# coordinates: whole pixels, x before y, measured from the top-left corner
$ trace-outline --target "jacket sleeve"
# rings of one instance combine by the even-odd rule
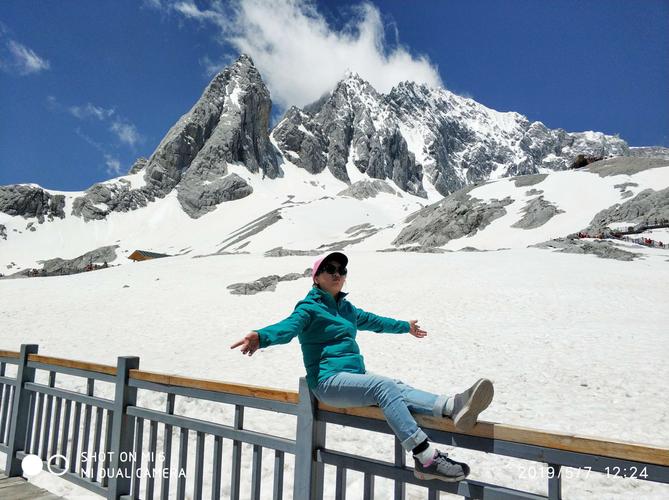
[[[376,315],[358,308],[354,307],[357,319],[357,328],[360,330],[365,330],[380,333],[408,333],[410,330],[410,324],[406,321],[397,320],[390,318]]]
[[[288,343],[308,326],[311,320],[311,317],[308,311],[299,304],[294,310],[290,316],[279,322],[269,326],[256,330],[259,335],[259,347],[261,348]]]

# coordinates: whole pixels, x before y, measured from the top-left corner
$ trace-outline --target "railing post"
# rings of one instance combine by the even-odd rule
[[[128,386],[129,370],[139,368],[139,357],[124,356],[117,358],[117,369],[115,385],[115,394],[112,421],[111,444],[108,448],[111,453],[109,464],[110,470],[105,472],[109,474],[108,493],[107,499],[115,500],[124,495],[131,494],[131,476],[133,472],[131,455],[133,448],[135,421],[134,417],[127,415],[126,411],[127,405],[136,406],[137,389]],[[141,454],[141,449],[136,451]]]
[[[28,354],[36,354],[38,351],[38,345],[34,344],[22,344],[20,350],[18,362],[16,381],[13,400],[8,443],[6,473],[8,477],[22,476],[21,462],[16,456],[17,451],[25,451],[29,454],[29,450],[19,450],[24,445],[28,428],[34,423],[28,418],[29,411],[30,393],[24,389],[25,382],[34,382],[35,368],[27,368]]]
[[[548,498],[551,500],[561,500],[562,498],[561,470],[561,465],[557,464],[548,464],[549,470],[553,471],[548,478]]]
[[[317,449],[325,446],[326,426],[325,422],[320,422],[316,420],[317,401],[309,389],[305,377],[301,377],[299,381],[299,399],[297,416],[296,447],[294,485],[294,500],[322,500],[323,493],[324,464],[316,462],[315,453]]]

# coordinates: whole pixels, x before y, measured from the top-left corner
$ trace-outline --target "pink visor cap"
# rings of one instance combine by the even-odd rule
[[[346,267],[348,262],[348,258],[344,254],[340,252],[333,252],[329,254],[316,260],[312,268],[312,281],[315,282],[315,278],[322,263],[326,261],[335,261]]]

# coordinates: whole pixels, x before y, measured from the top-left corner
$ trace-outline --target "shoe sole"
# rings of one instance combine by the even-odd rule
[[[454,417],[453,420],[455,427],[460,430],[468,431],[472,429],[476,423],[479,412],[480,413],[488,407],[492,400],[494,395],[494,388],[492,382],[488,379],[480,379],[471,387],[472,393],[467,402]]]
[[[414,477],[421,480],[440,480],[446,482],[458,482],[465,479],[467,477],[464,475],[451,478],[450,477],[419,472],[414,470]]]

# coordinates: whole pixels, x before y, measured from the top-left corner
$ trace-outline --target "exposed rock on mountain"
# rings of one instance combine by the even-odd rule
[[[264,257],[274,257],[297,256],[303,256],[308,255],[313,256],[320,255],[320,251],[316,250],[303,250],[285,249],[282,247],[277,247],[269,250],[264,253]]]
[[[224,240],[218,244],[223,245],[216,253],[222,253],[228,248],[236,244],[240,243],[254,235],[259,233],[268,227],[282,219],[280,207],[267,213],[255,219],[244,226],[234,231]],[[244,246],[242,244],[238,249]]]
[[[194,182],[190,182],[193,178],[184,178],[178,189],[178,198],[182,207],[191,217],[196,218],[216,208],[219,203],[239,199],[247,196],[251,194],[253,190],[241,177],[234,173],[231,173],[222,177],[214,177],[212,181],[200,183],[198,179]]]
[[[562,129],[550,130],[539,122],[531,122],[517,113],[499,113],[469,99],[458,96],[444,89],[435,89],[409,82],[400,83],[386,95],[380,94],[357,75],[348,75],[331,93],[303,110],[292,108],[271,134],[287,160],[312,172],[321,172],[324,162],[336,178],[349,182],[351,167],[376,179],[392,178],[405,191],[422,196],[424,186],[421,181],[424,174],[440,194],[446,195],[470,184],[491,178],[538,173],[542,169],[566,169],[578,155],[597,157],[628,154],[629,148],[623,140],[596,132],[568,133]]]
[[[581,168],[589,164],[599,161],[603,159],[601,156],[588,156],[583,154],[579,154],[572,163],[569,168],[574,169]]]
[[[634,187],[638,186],[638,184],[633,182],[625,182],[627,183],[623,183],[615,185],[614,184],[614,188],[620,189],[622,199],[623,198],[627,198],[633,196],[633,192],[626,189],[629,187]]]
[[[66,275],[84,272],[87,266],[91,265],[109,263],[117,259],[116,250],[120,245],[110,245],[98,248],[72,259],[55,258],[47,260],[39,260],[38,263],[42,265],[42,269],[38,271],[37,276],[43,276]],[[22,278],[28,276],[33,276],[33,269],[25,269],[6,277],[9,278]]]
[[[283,276],[275,275],[264,276],[252,282],[231,284],[227,288],[231,290],[230,294],[251,295],[261,292],[268,291],[275,291],[277,283],[283,281],[291,281],[311,276],[311,269],[309,268],[302,273],[289,273]]]
[[[624,182],[626,183],[622,183],[614,185],[614,188],[621,190],[621,194],[625,192],[626,191],[628,187],[637,187],[639,183],[631,182]]]
[[[418,244],[425,247],[441,247],[451,240],[474,234],[479,230],[484,228],[494,220],[506,214],[505,206],[514,202],[511,198],[507,197],[502,200],[493,199],[487,202],[471,197],[466,190],[462,190],[446,197],[441,201],[423,208],[408,217],[405,222],[410,222],[391,243],[395,245]]]
[[[131,175],[137,173],[143,169],[148,163],[148,159],[143,157],[139,157],[135,162],[129,170],[127,175]]]
[[[132,190],[130,182],[123,182],[122,178],[120,181],[116,182],[111,181],[95,184],[85,191],[84,195],[74,199],[72,207],[72,215],[82,217],[86,220],[103,219],[112,211],[123,211],[133,210],[146,205],[150,201],[155,199],[149,190],[145,188]]]
[[[292,107],[271,134],[286,159],[313,173],[321,172],[325,166],[336,178],[350,183],[351,168],[357,168],[358,174],[363,173],[374,179],[391,179],[404,191],[421,196],[426,196],[422,181],[422,173],[397,125],[389,114],[382,95],[357,75],[350,74],[336,86],[331,94],[301,111]]]
[[[662,159],[669,160],[669,148],[665,147],[652,146],[648,147],[630,147],[628,155],[634,157],[651,158],[658,158]]]
[[[385,182],[377,179],[369,181],[364,180],[354,183],[348,188],[336,194],[339,196],[348,196],[360,199],[373,198],[381,192],[392,194],[399,194]]]
[[[586,167],[588,171],[596,173],[602,177],[618,175],[631,175],[645,170],[664,167],[669,165],[669,160],[665,160],[660,158],[647,158],[641,157],[637,158],[621,157],[619,158],[612,158],[596,162],[591,164]]]
[[[9,185],[7,186],[0,186],[0,211],[14,216],[33,217],[38,218],[39,223],[43,223],[46,215],[50,220],[55,217],[65,218],[64,210],[65,200],[63,195],[53,195],[36,186],[28,185]]]
[[[194,157],[185,165],[177,165],[169,172],[171,177],[176,177],[185,169],[183,176],[177,179],[178,198],[186,212],[195,218],[215,208],[218,203],[247,196],[252,190],[241,177],[227,178],[227,163],[240,162],[251,172],[261,172],[272,179],[280,175],[277,154],[269,139],[269,118],[271,110],[271,102],[268,90],[250,58],[242,55],[236,63],[219,73],[195,107],[172,128],[150,161],[147,171],[151,171],[152,164],[163,165],[169,157],[169,151],[176,145],[189,144],[193,149]],[[201,147],[197,138],[201,132],[204,140]],[[159,162],[155,161],[157,154],[164,159]],[[161,145],[168,156],[162,156]]]
[[[533,175],[527,175],[515,177],[513,180],[516,187],[525,187],[532,186],[538,184],[544,180],[547,176],[547,174],[535,174]]]
[[[613,259],[623,261],[630,261],[639,256],[641,254],[626,251],[619,248],[613,243],[609,241],[589,241],[567,238],[558,238],[530,246],[538,248],[554,249],[563,253],[584,254],[592,254],[602,258]]]
[[[295,107],[291,107],[286,113],[279,125],[272,131],[272,136],[289,161],[313,174],[317,174],[323,171],[327,165],[327,141],[317,123],[311,120],[310,116]]]
[[[559,209],[553,204],[543,198],[543,195],[530,200],[522,210],[524,214],[522,218],[510,226],[512,227],[526,229],[533,229],[543,225],[554,216],[560,213],[564,213],[564,211]]]
[[[110,245],[98,248],[73,259],[68,260],[57,258],[43,261],[39,261],[48,275],[57,274],[68,274],[83,271],[88,264],[100,264],[112,262],[117,258],[116,249],[120,245]]]
[[[664,221],[669,224],[669,188],[658,191],[650,189],[646,189],[633,198],[621,204],[617,204],[596,214],[590,224],[586,231],[591,234],[599,232],[614,223],[618,223],[625,222],[631,225],[639,225],[646,226],[655,224]]]
[[[251,59],[242,55],[236,62],[218,74],[208,86],[199,100],[168,132],[148,161],[138,160],[130,172],[145,171],[145,185],[137,189],[121,186],[115,189],[103,184],[95,185],[75,201],[73,214],[89,218],[101,218],[111,211],[124,211],[145,205],[157,197],[161,198],[175,188],[183,208],[191,217],[196,218],[215,208],[218,203],[246,196],[253,191],[241,177],[228,175],[227,163],[239,162],[252,172],[261,172],[271,178],[281,175],[276,151],[269,141],[269,120],[271,105],[268,91]]]
[[[625,154],[628,148],[624,141],[604,134],[589,132],[570,134],[561,129],[551,130],[539,122],[530,122],[523,116],[513,112],[501,113],[488,108],[471,99],[460,97],[444,89],[433,89],[413,83],[402,83],[390,92],[388,97],[396,114],[401,120],[403,133],[414,138],[412,150],[426,169],[426,173],[440,193],[447,194],[462,186],[487,179],[537,173],[540,168],[565,169],[577,154]]]

